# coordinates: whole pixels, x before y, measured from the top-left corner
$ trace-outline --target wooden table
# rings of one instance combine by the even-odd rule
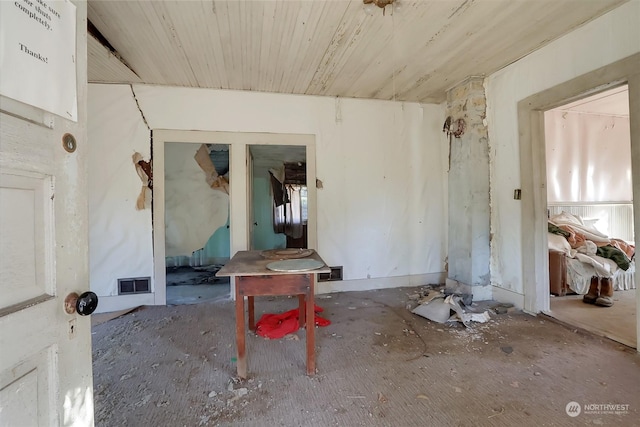
[[[247,378],[247,367],[245,333],[245,314],[244,297],[248,298],[249,326],[250,330],[255,330],[254,296],[298,295],[300,313],[299,318],[301,327],[306,325],[307,375],[315,375],[315,333],[314,300],[315,285],[318,273],[330,273],[330,269],[316,252],[304,259],[312,259],[322,262],[324,266],[313,270],[301,272],[279,272],[268,270],[266,265],[277,260],[263,258],[260,251],[238,251],[224,267],[219,270],[216,276],[226,276],[235,278],[235,300],[236,322],[237,356],[237,371],[239,378]]]

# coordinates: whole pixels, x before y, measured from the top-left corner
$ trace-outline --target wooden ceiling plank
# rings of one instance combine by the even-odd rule
[[[278,35],[280,47],[277,62],[275,66],[276,71],[274,77],[274,83],[272,90],[279,93],[287,93],[285,86],[286,75],[290,72],[293,66],[292,62],[295,61],[292,52],[299,41],[294,39],[294,35],[297,25],[297,18],[302,2],[294,1],[290,2],[284,2],[286,6],[285,11],[285,16],[281,30]]]
[[[216,23],[212,2],[193,1],[182,5],[171,3],[166,12],[174,17],[173,22],[176,31],[180,36],[181,48],[196,83],[196,87],[223,87],[215,65],[216,58],[220,55],[215,52],[214,44],[210,42],[210,27],[215,27]],[[195,28],[206,29],[206,31],[199,30],[195,32]]]
[[[240,27],[241,31],[240,38],[243,42],[242,55],[243,90],[252,90],[251,80],[252,58],[256,43],[252,19],[253,13],[259,8],[261,2],[252,1],[250,2],[240,2]]]
[[[285,13],[280,32],[278,35],[280,49],[274,65],[275,71],[273,85],[270,91],[281,93],[287,93],[283,86],[284,77],[288,70],[293,65],[289,62],[292,58],[291,51],[294,48],[296,41],[293,37],[297,22],[297,17],[301,2],[294,2],[284,2],[284,9]]]
[[[408,100],[406,93],[412,89],[407,89],[407,81],[412,83],[421,78],[430,78],[429,67],[434,62],[434,53],[431,46],[444,38],[448,28],[452,25],[452,21],[468,11],[474,4],[460,0],[456,3],[446,2],[431,3],[428,8],[422,8],[420,12],[409,12],[409,16],[414,16],[418,19],[407,22],[402,22],[394,27],[393,46],[392,51],[391,70],[387,64],[385,70],[389,75],[394,76],[381,84],[373,94],[376,98],[404,100]],[[426,40],[426,43],[416,43],[415,40]],[[408,72],[414,72],[415,76],[408,77]],[[420,66],[411,66],[418,63]]]
[[[249,90],[256,91],[260,90],[259,81],[260,83],[260,61],[263,41],[261,36],[263,28],[264,18],[264,2],[255,2],[250,11],[250,31],[251,43],[249,63]]]
[[[216,1],[201,1],[202,14],[207,24],[205,26],[206,30],[203,34],[204,40],[205,52],[210,52],[210,55],[203,55],[207,65],[207,72],[212,75],[212,88],[218,88],[220,89],[227,88],[229,85],[224,56],[222,46],[220,42]]]
[[[360,39],[357,29],[361,27],[366,17],[360,4],[349,3],[349,5],[320,63],[317,71],[310,85],[308,92],[315,95],[327,95],[327,88],[338,74],[339,64],[346,60],[345,54],[349,46],[353,45],[355,39]]]
[[[327,2],[319,1],[315,2],[310,2],[311,8],[310,12],[306,20],[298,51],[296,55],[295,62],[298,72],[293,74],[293,79],[291,83],[291,93],[299,93],[303,92],[306,86],[317,66],[317,61],[314,61],[313,55],[318,53],[319,49],[314,46],[323,46],[322,37],[320,30],[329,29],[331,25],[325,25],[323,18],[327,9]]]
[[[310,94],[309,89],[311,83],[315,75],[337,29],[340,21],[344,15],[348,7],[348,2],[326,2],[313,2],[315,9],[317,18],[312,20],[305,37],[307,37],[306,47],[303,53],[300,57],[301,71],[298,75],[294,87],[294,93],[301,93]]]
[[[139,5],[121,4],[118,3],[114,4],[103,2],[89,2],[87,11],[89,19],[100,32],[105,37],[118,53],[145,81],[151,77],[159,78],[160,76],[150,76],[144,72],[142,65],[142,57],[136,57],[134,62],[129,62],[135,55],[135,45],[123,43],[123,34],[130,38],[134,35],[130,30],[132,26],[127,23],[132,22],[138,22],[143,20]],[[120,19],[119,17],[124,15],[129,16],[129,20]],[[94,66],[90,62],[88,66]]]
[[[274,18],[274,24],[273,31],[270,35],[270,50],[271,54],[268,61],[269,79],[266,88],[267,92],[277,92],[277,87],[279,80],[279,71],[282,66],[285,66],[281,60],[282,51],[287,48],[283,46],[283,35],[287,24],[289,7],[287,2],[279,1],[276,4],[276,8]]]
[[[141,63],[139,67],[135,65],[133,66],[137,68],[143,68],[145,74],[151,76],[154,83],[159,82],[162,84],[175,85],[179,85],[183,83],[181,75],[175,75],[174,70],[169,67],[164,67],[163,63],[159,63],[156,55],[158,51],[165,52],[160,61],[172,62],[168,58],[174,58],[174,53],[170,48],[169,36],[165,31],[163,24],[159,20],[152,3],[148,2],[126,2],[128,4],[135,3],[131,7],[133,11],[137,4],[139,11],[132,16],[141,16],[143,25],[136,25],[133,20],[128,27],[128,32],[133,33],[128,40],[135,40],[143,42],[132,44],[136,47],[134,53],[130,55],[134,62],[138,57]],[[128,41],[120,36],[120,44],[127,45]]]
[[[295,82],[300,72],[300,70],[304,68],[304,64],[299,61],[307,48],[308,50],[307,34],[309,27],[313,24],[309,21],[313,20],[314,2],[300,2],[294,20],[294,24],[289,37],[290,45],[286,57],[286,67],[284,67],[279,92],[286,93],[294,93]]]
[[[246,54],[245,36],[243,30],[242,10],[244,2],[234,1],[230,1],[229,3],[230,30],[231,34],[230,43],[232,49],[233,65],[234,72],[237,76],[237,82],[232,89],[236,90],[244,90],[244,72],[245,72],[243,59]]]
[[[455,65],[459,60],[472,62],[476,58],[483,56],[486,51],[480,43],[486,42],[490,45],[500,42],[493,39],[493,22],[500,19],[506,9],[517,6],[517,2],[497,3],[491,5],[473,4],[466,8],[458,10],[438,32],[437,37],[433,37],[412,56],[425,65],[421,70],[407,68],[397,80],[396,88],[398,98],[410,100],[421,99],[421,87],[427,86],[437,88],[431,92],[443,99],[447,89],[463,80],[470,75],[465,69]],[[473,67],[475,75],[482,74],[483,70]],[[492,26],[481,24],[491,20]],[[451,43],[446,40],[456,39],[457,43]],[[448,68],[443,70],[443,65]]]
[[[479,25],[478,17],[473,15],[465,17],[461,25],[466,27],[473,36],[464,38],[456,46],[449,46],[444,41],[439,44],[442,57],[439,68],[432,70],[432,81],[421,81],[421,79],[413,79],[413,86],[410,90],[417,93],[434,93],[434,86],[439,88],[438,92],[443,92],[468,76],[464,71],[467,64],[472,64],[478,75],[487,75],[500,69],[495,65],[503,62],[491,58],[494,52],[500,52],[499,56],[508,63],[512,62],[520,58],[519,53],[523,48],[530,52],[540,46],[532,41],[540,38],[534,36],[540,32],[548,34],[555,34],[554,40],[559,36],[555,22],[563,14],[564,2],[540,2],[534,5],[529,5],[526,12],[529,16],[538,16],[538,20],[532,19],[527,26],[519,21],[514,21],[513,16],[523,12],[521,4],[513,3],[505,6],[501,9],[495,9],[483,17],[503,29],[507,34],[511,33],[523,36],[521,42],[516,46],[511,39],[496,33],[486,26]],[[601,7],[592,2],[588,4],[582,4],[581,12],[589,16],[598,10],[586,11],[589,6]]]
[[[111,83],[115,82],[136,83],[141,82],[140,78],[130,69],[124,64],[108,49],[99,42],[95,37],[88,35],[87,40],[87,54],[91,61],[99,65],[91,68],[91,72],[88,76],[88,81],[92,83]]]
[[[269,67],[270,59],[272,56],[274,23],[276,14],[276,2],[265,2],[263,6],[262,15],[262,20],[263,22],[261,35],[260,56],[258,67],[259,72],[257,90],[262,90],[266,91],[266,86],[268,88],[269,80],[273,78]]]
[[[300,2],[287,0],[242,2],[221,0],[177,1],[114,1],[88,0],[88,18],[145,83],[184,86],[352,97],[413,101],[442,100],[446,90],[469,75],[489,74],[524,56],[577,27],[625,2],[625,0],[562,0],[512,1],[508,0],[474,1],[406,0],[401,11],[392,16],[365,16],[361,0]],[[134,79],[97,46],[88,47],[91,78],[120,80],[125,83]],[[392,38],[386,31],[390,17],[395,25]]]
[[[382,84],[392,78],[393,70],[393,47],[392,24],[389,16],[377,16],[370,17],[376,25],[366,25],[361,30],[363,35],[353,47],[352,52],[346,52],[344,56],[345,61],[339,71],[340,79],[336,79],[328,89],[331,92],[341,92],[350,91],[352,96],[356,96],[360,93]]]
[[[369,17],[361,10],[355,9],[358,23],[338,60],[336,61],[332,79],[326,82],[325,93],[339,93],[350,92],[350,97],[358,88],[353,84],[363,75],[363,71],[374,65],[375,53],[382,51],[388,54],[385,62],[389,62],[389,58],[393,52],[388,48],[392,41],[392,22],[390,15],[382,15],[382,11]],[[375,82],[386,81],[391,77],[391,71],[387,74],[378,73],[369,75],[369,79],[364,82],[367,86],[378,84]]]
[[[225,73],[228,86],[224,89],[239,89],[241,86],[241,77],[238,71],[238,64],[236,60],[233,47],[234,45],[232,28],[233,24],[231,15],[233,11],[230,7],[233,2],[221,1],[216,2],[216,15],[218,26],[218,32],[220,39],[220,43],[225,66]]]
[[[438,61],[439,66],[432,69],[431,81],[425,81],[410,75],[407,81],[413,81],[413,86],[409,90],[424,99],[435,92],[444,92],[470,74],[461,72],[471,66],[480,75],[487,75],[522,57],[522,51],[532,52],[541,46],[540,34],[554,35],[553,40],[570,30],[565,28],[564,32],[557,31],[565,25],[557,25],[557,20],[563,20],[567,7],[572,7],[576,17],[583,14],[585,20],[605,12],[609,6],[594,2],[547,2],[529,3],[525,10],[522,3],[513,3],[505,5],[502,9],[494,9],[493,13],[482,17],[472,16],[460,25],[466,25],[472,34],[456,45],[447,47],[447,43],[440,43],[440,50],[449,55]],[[527,23],[512,18],[519,15],[530,16]],[[505,37],[504,34],[518,34],[520,42],[515,44],[512,37]],[[492,22],[491,27],[477,24],[482,19]],[[494,28],[501,28],[501,32],[496,32]]]
[[[172,63],[172,67],[183,69],[183,78],[187,85],[191,87],[203,87],[208,79],[202,71],[202,62],[203,52],[202,43],[198,36],[202,31],[193,31],[199,24],[203,24],[202,17],[199,13],[200,9],[200,2],[191,1],[186,3],[162,2],[158,2],[158,10],[163,12],[163,18],[167,25],[166,30],[170,36],[170,40],[174,48],[176,62]]]
[[[436,85],[442,93],[468,76],[459,65],[461,61],[477,62],[494,46],[501,46],[500,50],[508,49],[512,41],[503,36],[499,37],[487,27],[474,24],[477,20],[475,16],[480,11],[459,17],[458,25],[465,25],[467,33],[458,35],[460,42],[452,46],[447,44],[445,40],[439,40],[430,46],[432,54],[437,55],[441,58],[436,67],[432,67],[429,71],[429,80],[422,77],[415,79],[411,76],[407,76],[407,90],[421,93],[423,87]],[[511,11],[518,7],[517,2],[488,10],[483,10],[483,19],[490,20],[498,25],[505,25],[510,21]],[[474,69],[477,75],[483,75],[487,70],[476,66]],[[513,30],[519,31],[517,27]],[[520,22],[519,27],[523,27]]]
[[[155,4],[150,2],[124,2],[131,7],[128,12],[134,17],[124,34],[118,34],[117,38],[120,45],[127,46],[131,39],[140,43],[131,43],[135,48],[130,52],[122,55],[135,69],[139,69],[139,75],[144,76],[144,80],[153,83],[172,85],[188,85],[183,71],[176,68],[174,64],[179,61],[179,53],[171,40],[171,34],[167,30],[166,22],[161,19]],[[164,52],[162,56],[158,57],[158,52]]]
[[[364,65],[360,70],[355,69],[354,64],[350,64],[351,68],[357,71],[352,79],[351,85],[353,96],[367,98],[378,98],[380,89],[393,78],[395,72],[402,66],[398,61],[396,32],[396,28],[402,28],[406,31],[410,26],[410,20],[415,20],[416,16],[415,12],[408,9],[414,7],[416,3],[403,6],[402,13],[398,12],[382,16],[382,24],[381,33],[386,33],[385,39],[375,38],[371,41],[377,45],[377,49],[368,47],[363,49],[365,53],[359,61]],[[374,15],[375,20],[381,18]],[[393,98],[392,93],[388,99]]]

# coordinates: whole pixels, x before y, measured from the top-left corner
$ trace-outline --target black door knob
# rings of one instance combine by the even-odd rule
[[[84,316],[92,314],[96,310],[98,303],[98,296],[94,293],[90,291],[82,293],[79,297],[75,292],[68,295],[65,300],[65,310],[68,314],[72,314],[76,312],[80,315]]]
[[[81,294],[78,298],[76,305],[76,310],[78,314],[84,316],[92,314],[96,309],[98,305],[98,297],[94,292],[88,291]]]

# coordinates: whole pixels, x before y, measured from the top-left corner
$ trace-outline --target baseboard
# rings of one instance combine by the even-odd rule
[[[524,294],[520,293],[504,288],[497,286],[493,286],[493,300],[503,303],[510,303],[514,305],[517,309],[524,310],[524,300],[525,302]]]
[[[485,301],[493,299],[493,285],[470,285],[453,279],[447,278],[445,284],[446,282],[446,289],[451,291],[453,293],[471,294],[473,297],[473,301]]]
[[[316,294],[323,294],[335,292],[361,291],[390,288],[418,286],[430,284],[443,284],[446,277],[446,272],[440,272],[438,273],[430,273],[415,275],[387,277],[383,278],[360,279],[350,280],[334,281],[320,282],[316,284]]]
[[[108,296],[98,296],[98,306],[95,313],[105,313],[128,309],[146,305],[155,305],[155,294],[151,293],[145,293],[143,294]]]
[[[446,279],[446,272],[438,272],[415,275],[397,276],[382,278],[361,279],[349,280],[320,282],[316,284],[316,294],[324,294],[336,292],[361,291],[390,288],[419,286],[431,284],[443,284]],[[155,305],[155,294],[151,293],[133,295],[111,296],[100,296],[96,313],[104,313],[127,309],[145,305]],[[507,289],[496,286],[484,286],[472,287],[474,301],[488,300],[492,299],[496,301],[512,303],[517,308],[521,310],[524,306],[524,295]],[[231,290],[231,299],[235,298],[234,284],[232,279]]]

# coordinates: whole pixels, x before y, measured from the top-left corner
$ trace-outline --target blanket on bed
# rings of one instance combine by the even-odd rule
[[[594,276],[608,278],[613,278],[620,269],[624,271],[629,270],[635,251],[635,246],[620,239],[610,238],[591,226],[585,225],[581,218],[566,212],[562,213],[549,218],[548,231],[549,249],[564,252],[569,259],[567,263],[567,271],[570,285],[575,292],[582,294],[587,292],[590,280]]]

